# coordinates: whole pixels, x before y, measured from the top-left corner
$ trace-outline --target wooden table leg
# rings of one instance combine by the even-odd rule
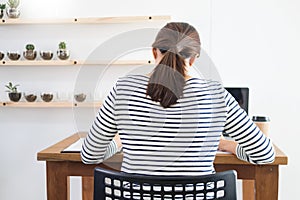
[[[70,198],[69,188],[70,186],[70,181],[67,172],[66,162],[60,162],[48,161],[46,162],[47,180],[47,200],[69,200]]]
[[[255,188],[256,200],[278,200],[278,170],[278,165],[257,165],[255,171],[256,169],[255,180]]]
[[[82,179],[82,200],[93,200],[94,179],[93,177],[83,176]]]
[[[254,193],[255,188],[255,184],[254,180],[244,180],[242,181],[243,185],[242,184],[243,188],[243,200],[254,200],[255,198],[255,191]]]

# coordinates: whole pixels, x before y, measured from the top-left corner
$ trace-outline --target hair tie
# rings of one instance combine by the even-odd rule
[[[171,46],[169,50],[170,51],[175,54],[178,54],[178,52],[179,54],[178,49],[176,45],[172,46]]]

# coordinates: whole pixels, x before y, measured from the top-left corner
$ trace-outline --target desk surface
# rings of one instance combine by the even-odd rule
[[[61,151],[75,142],[81,137],[83,137],[86,135],[83,133],[76,133],[65,139],[37,153],[37,160],[42,161],[74,161],[81,162],[80,154],[78,153],[61,153]],[[217,164],[239,164],[250,165],[252,164],[239,160],[235,155],[231,154],[217,154],[214,163]],[[274,145],[276,153],[275,161],[271,164],[268,165],[287,165],[288,161],[288,157],[275,145]],[[117,154],[111,158],[105,161],[105,163],[109,164],[110,163],[118,163],[122,162],[123,157],[123,153],[119,153]]]

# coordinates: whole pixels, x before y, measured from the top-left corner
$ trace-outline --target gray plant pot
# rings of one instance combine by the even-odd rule
[[[59,59],[63,60],[67,60],[70,56],[70,52],[67,50],[63,49],[59,49],[57,52],[57,55]]]
[[[7,8],[6,11],[8,17],[11,18],[19,18],[20,14],[20,10],[19,10],[16,8]]]
[[[45,60],[51,60],[53,57],[53,53],[50,51],[40,51],[40,56]]]
[[[24,94],[26,101],[31,102],[32,102],[36,101],[37,97],[37,95],[33,94]]]
[[[41,99],[45,102],[51,102],[53,99],[53,94],[49,93],[44,93],[41,95]]]
[[[9,59],[15,61],[20,59],[21,55],[17,52],[7,52],[7,55]]]
[[[22,95],[20,94],[22,93],[10,93],[8,94],[10,99],[10,100],[14,102],[18,102],[20,99]]]
[[[24,59],[25,58],[28,60],[35,60],[37,55],[37,52],[33,50],[27,50],[23,52]]]
[[[82,93],[78,94],[75,94],[74,97],[77,102],[83,102],[86,98],[86,94]]]

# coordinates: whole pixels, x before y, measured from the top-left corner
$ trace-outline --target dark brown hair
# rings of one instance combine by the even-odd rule
[[[155,68],[152,73],[150,77],[147,89],[147,95],[149,95],[153,101],[159,102],[165,108],[169,107],[177,102],[177,101],[183,94],[183,89],[185,85],[186,70],[185,69],[185,59],[188,58],[195,57],[200,54],[200,40],[199,35],[195,28],[187,23],[172,22],[165,25],[158,33],[152,47],[161,52],[163,56],[159,63]]]

